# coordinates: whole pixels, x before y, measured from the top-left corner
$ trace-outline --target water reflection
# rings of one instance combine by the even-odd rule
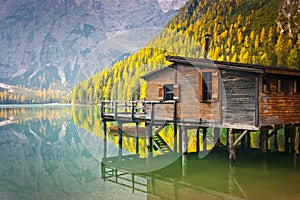
[[[136,191],[141,191],[148,195],[148,199],[298,199],[300,195],[297,184],[300,180],[299,166],[294,164],[295,158],[292,156],[285,156],[274,154],[268,160],[257,159],[257,152],[243,152],[243,158],[239,160],[238,164],[234,166],[228,165],[228,158],[219,151],[213,151],[206,157],[200,160],[196,154],[190,154],[179,159],[165,168],[153,172],[143,173],[132,173],[126,164],[122,165],[114,163],[114,159],[103,159],[101,168],[103,180],[115,183],[123,187],[131,188],[133,192]],[[122,160],[131,160],[131,168],[140,162],[143,158],[124,156]],[[250,154],[251,158],[246,158]]]
[[[147,157],[145,138],[139,138],[138,143],[135,137],[123,135],[123,145],[120,153],[118,146],[118,136],[109,132],[106,141],[103,137],[102,126],[98,107],[90,107],[32,106],[34,107],[0,108],[0,174],[0,199],[295,199],[300,198],[300,194],[297,185],[300,180],[299,158],[292,155],[283,155],[283,153],[270,153],[267,159],[263,159],[259,150],[238,150],[238,161],[234,167],[230,167],[226,151],[223,147],[213,151],[203,159],[199,159],[197,153],[192,153],[180,158],[176,155],[156,153],[153,157]],[[173,138],[167,135],[173,130],[166,130],[161,136],[173,148]],[[194,151],[193,139],[191,136],[189,151]],[[138,167],[144,168],[144,173],[134,173]],[[257,139],[251,139],[252,147],[255,147]],[[226,142],[223,135],[221,135],[221,142]],[[172,159],[174,162],[161,164]],[[145,170],[146,166],[150,166],[149,170]],[[166,166],[161,168],[156,166]]]
[[[0,199],[115,199],[122,195],[134,199],[141,199],[146,195],[140,194],[132,194],[130,190],[119,190],[119,187],[112,185],[105,184],[101,179],[100,168],[100,161],[102,159],[103,143],[98,137],[85,130],[78,128],[72,121],[72,107],[34,107],[3,108],[5,107],[0,108],[0,122],[9,120],[13,123],[8,123],[0,127],[1,134],[0,139]],[[117,151],[117,148],[113,148],[113,143],[107,146],[113,151]]]

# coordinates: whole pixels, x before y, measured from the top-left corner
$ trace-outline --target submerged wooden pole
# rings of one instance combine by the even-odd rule
[[[235,137],[233,129],[229,129],[228,134],[229,150],[229,160],[232,165],[235,162],[236,158],[236,150],[234,144]]]

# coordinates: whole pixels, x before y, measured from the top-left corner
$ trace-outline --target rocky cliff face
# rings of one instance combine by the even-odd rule
[[[159,31],[168,20],[172,18],[176,11],[186,0],[161,1],[145,0],[48,0],[41,1],[34,0],[5,0],[1,2],[0,15],[0,67],[1,73],[0,78],[0,82],[11,84],[21,84],[33,87],[48,87],[55,82],[55,86],[72,87],[75,82],[85,79],[96,72],[108,66],[116,60],[142,47],[147,41],[150,38]]]

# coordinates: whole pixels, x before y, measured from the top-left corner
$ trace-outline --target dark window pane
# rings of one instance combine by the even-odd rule
[[[203,79],[202,77],[202,85],[203,99],[204,101],[209,100],[213,99],[212,98],[212,73],[210,72],[203,72],[202,75]]]
[[[164,87],[164,93],[165,95],[164,100],[173,100],[174,98],[174,85],[172,84],[165,84]]]

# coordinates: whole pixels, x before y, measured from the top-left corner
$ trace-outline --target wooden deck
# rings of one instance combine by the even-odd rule
[[[171,116],[168,112],[165,116],[160,115],[156,115],[155,112],[158,108],[159,105],[166,105],[173,108],[176,112],[176,102],[172,101],[167,102],[153,101],[101,101],[101,118],[106,121],[117,121],[126,123],[133,122],[159,123],[164,122],[169,123],[173,123],[177,121],[176,117],[176,113],[172,113]]]

